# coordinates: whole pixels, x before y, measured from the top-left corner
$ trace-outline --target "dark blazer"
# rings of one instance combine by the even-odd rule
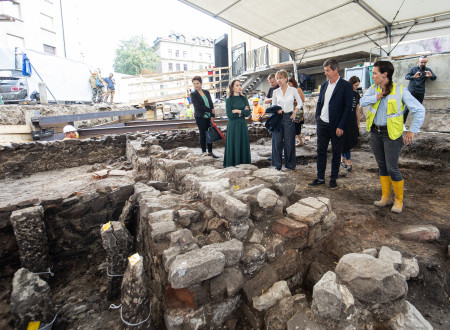
[[[334,90],[329,102],[329,120],[330,128],[334,131],[338,128],[344,131],[348,116],[351,112],[352,108],[353,96],[353,87],[351,83],[345,80],[341,77],[338,82]],[[325,93],[328,86],[328,80],[322,84],[316,109],[315,118],[317,122],[319,120],[324,103]]]
[[[194,117],[203,117],[206,111],[211,113],[214,108],[210,93],[206,90],[202,90],[204,94],[205,94],[207,98],[209,103],[209,107],[206,106],[204,101],[201,95],[195,90],[190,95],[192,103],[194,106]],[[211,117],[214,117],[214,114],[211,114]]]
[[[265,124],[265,127],[271,132],[279,132],[281,128],[281,121],[284,115],[276,113],[283,108],[279,106],[275,105],[270,107],[266,109],[265,113],[270,113],[271,115],[268,119]]]

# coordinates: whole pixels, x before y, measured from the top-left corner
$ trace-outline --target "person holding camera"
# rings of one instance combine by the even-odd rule
[[[428,60],[427,56],[425,54],[419,58],[419,65],[412,67],[406,75],[404,79],[409,80],[408,91],[422,104],[424,99],[425,89],[425,82],[429,77],[433,82],[437,78],[430,68],[426,67]],[[404,123],[406,121],[409,111],[406,107],[404,114]]]

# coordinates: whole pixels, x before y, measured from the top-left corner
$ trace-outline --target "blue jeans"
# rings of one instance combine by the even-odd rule
[[[343,136],[339,137],[336,134],[336,130],[332,130],[329,124],[323,121],[319,118],[317,122],[317,178],[324,181],[327,161],[327,151],[330,140],[331,140],[332,151],[332,155],[331,174],[330,178],[335,180],[338,178],[340,162],[340,156],[342,152],[343,146]]]
[[[342,158],[343,156],[346,160],[350,160],[351,158],[351,154],[349,150],[347,153],[342,153]]]
[[[280,131],[272,133],[272,160],[271,164],[277,169],[280,170],[282,166],[282,154],[284,150],[285,167],[288,169],[295,169],[296,165],[295,142],[295,125],[291,118],[292,112],[290,113],[283,113],[283,117],[281,121],[281,127]]]
[[[392,181],[402,181],[403,179],[398,167],[398,161],[403,144],[403,137],[401,136],[395,140],[391,140],[386,129],[377,130],[372,128],[370,135],[370,140],[372,148],[376,161],[378,165],[379,171],[380,176],[390,176]]]

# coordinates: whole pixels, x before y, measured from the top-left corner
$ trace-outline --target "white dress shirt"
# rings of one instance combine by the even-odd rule
[[[333,92],[340,78],[339,76],[335,83],[332,83],[329,81],[325,94],[323,106],[321,112],[320,119],[325,122],[329,124],[329,102],[331,98]]]
[[[289,113],[294,111],[294,101],[295,99],[297,102],[296,110],[300,109],[304,105],[301,99],[297,89],[293,87],[288,86],[286,91],[284,95],[281,87],[273,91],[272,102],[272,106],[276,105],[280,106],[285,113]]]

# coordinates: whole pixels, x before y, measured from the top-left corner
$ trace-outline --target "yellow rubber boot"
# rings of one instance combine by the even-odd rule
[[[391,180],[390,176],[380,176],[380,179],[382,191],[382,195],[381,200],[373,202],[375,206],[382,207],[393,204],[391,190]]]
[[[393,206],[391,209],[392,212],[397,213],[401,213],[402,211],[403,204],[404,188],[404,180],[400,180],[402,181],[392,181],[395,197],[395,201]]]

